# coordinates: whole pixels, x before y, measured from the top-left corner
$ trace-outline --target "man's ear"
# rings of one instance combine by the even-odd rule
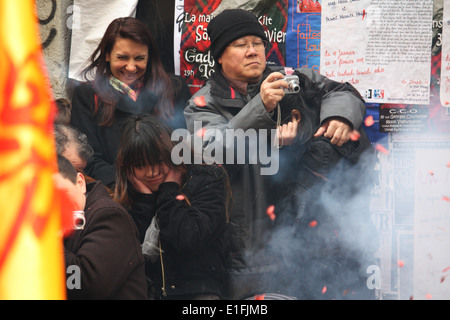
[[[82,173],[78,172],[77,175],[77,185],[83,193],[84,195],[86,192],[86,184],[84,175]]]

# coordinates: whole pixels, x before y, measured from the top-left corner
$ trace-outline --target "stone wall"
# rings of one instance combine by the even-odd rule
[[[54,98],[70,98],[68,72],[73,12],[73,0],[36,0],[36,8],[39,21],[41,43],[42,43],[44,54],[44,58],[49,76]]]

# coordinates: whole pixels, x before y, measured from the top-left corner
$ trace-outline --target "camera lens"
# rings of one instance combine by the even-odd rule
[[[73,228],[76,230],[80,230],[84,229],[85,223],[85,219],[84,212],[82,211],[74,211],[73,214]]]
[[[300,87],[295,81],[291,81],[290,83],[289,81],[289,91],[294,92],[299,92],[300,88]]]

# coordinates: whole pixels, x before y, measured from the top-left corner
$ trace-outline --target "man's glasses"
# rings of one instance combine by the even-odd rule
[[[267,49],[268,42],[264,40],[259,41],[250,43],[244,43],[230,44],[229,46],[236,48],[242,51],[246,51],[252,46],[256,51],[260,51],[265,49],[266,47]]]

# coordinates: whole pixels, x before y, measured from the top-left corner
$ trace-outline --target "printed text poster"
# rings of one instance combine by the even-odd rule
[[[205,1],[199,0],[184,0],[184,15],[177,17],[180,27],[181,33],[180,50],[179,54],[180,60],[180,75],[184,77],[192,93],[198,91],[214,71],[215,62],[209,51],[210,41],[207,32],[207,25],[212,18],[227,9],[232,9],[239,8],[251,11],[257,16],[265,31],[267,37],[269,41],[269,45],[266,51],[266,60],[269,65],[285,65],[285,50],[287,19],[288,11],[288,0],[278,1],[269,1],[251,0],[247,1],[231,0],[224,1],[220,0]]]
[[[289,13],[287,34],[286,55],[287,66],[295,68],[307,67],[315,70],[319,73],[320,63],[321,26],[321,2],[324,0],[315,1],[311,0],[305,1],[293,0],[289,0]]]
[[[404,104],[428,104],[430,100],[430,75],[432,32],[433,0],[324,0],[322,4],[321,35],[321,73],[335,80],[348,82],[354,85],[365,98],[366,102]]]

